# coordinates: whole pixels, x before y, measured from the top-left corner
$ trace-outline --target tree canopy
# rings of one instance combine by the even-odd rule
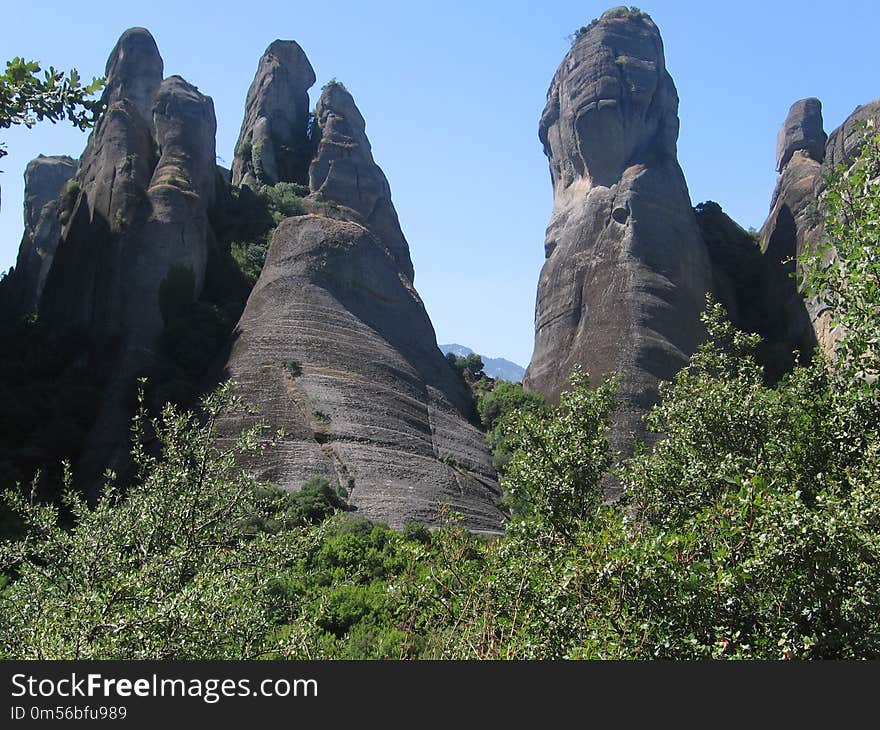
[[[85,130],[94,124],[102,109],[101,100],[89,98],[103,87],[104,79],[94,78],[89,84],[83,85],[77,70],[73,69],[66,73],[51,67],[43,72],[38,62],[16,57],[6,63],[6,70],[0,77],[0,128],[8,128],[15,125],[34,126],[37,122],[48,120],[54,123],[67,118],[78,129]],[[0,142],[0,157],[7,154],[5,146]]]

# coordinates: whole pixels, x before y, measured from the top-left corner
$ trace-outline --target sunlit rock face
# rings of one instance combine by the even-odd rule
[[[676,157],[678,95],[666,67],[660,33],[647,14],[611,10],[581,33],[553,77],[538,132],[549,161],[555,200],[545,242],[546,261],[540,275],[536,306],[534,355],[523,383],[554,401],[567,386],[569,371],[579,364],[596,379],[613,372],[621,374],[621,407],[615,418],[614,443],[623,450],[644,433],[640,415],[655,401],[658,381],[670,379],[705,336],[699,317],[712,283],[710,261],[693,213],[686,183]]]
[[[476,532],[499,532],[504,520],[497,503],[501,495],[484,436],[472,422],[474,409],[470,392],[439,351],[433,327],[413,284],[413,268],[407,243],[400,228],[386,178],[372,158],[365,122],[347,89],[335,82],[325,87],[317,104],[313,132],[314,155],[309,166],[310,193],[304,202],[309,214],[285,219],[275,231],[264,266],[235,331],[224,375],[236,382],[236,390],[274,428],[284,428],[282,442],[266,450],[252,466],[263,477],[293,491],[310,479],[321,475],[345,490],[351,511],[399,527],[410,521],[438,524],[444,504],[462,516],[464,525]],[[228,420],[222,426],[231,434],[252,421],[250,415]]]

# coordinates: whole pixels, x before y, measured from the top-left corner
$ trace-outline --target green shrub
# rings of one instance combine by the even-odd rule
[[[267,198],[270,210],[279,214],[282,218],[292,216],[303,215],[305,211],[301,198],[308,194],[308,187],[294,183],[281,182],[271,186],[267,186],[263,191]]]
[[[268,242],[264,241],[242,242],[232,242],[230,246],[230,254],[239,270],[247,282],[252,286],[259,277],[268,251]]]
[[[251,164],[257,181],[265,184],[265,173],[263,168],[262,159],[263,146],[260,142],[251,146]]]
[[[236,145],[234,152],[234,156],[242,159],[250,163],[253,146],[251,139],[244,139]]]

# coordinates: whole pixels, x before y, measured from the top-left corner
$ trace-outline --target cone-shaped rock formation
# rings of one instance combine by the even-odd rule
[[[235,331],[226,373],[236,384],[237,390],[274,427],[284,427],[285,438],[254,465],[263,476],[289,489],[297,489],[311,477],[324,476],[347,491],[350,506],[360,514],[399,526],[410,520],[437,523],[441,502],[462,514],[470,530],[498,532],[504,519],[495,502],[501,496],[483,434],[468,421],[474,410],[469,391],[439,351],[431,322],[412,284],[413,272],[408,245],[401,231],[386,178],[372,157],[363,119],[347,89],[335,82],[326,85],[317,106],[313,131],[314,156],[309,167],[310,194],[305,202],[309,215],[287,218],[275,231],[264,266]],[[248,109],[261,105],[260,97],[249,97]],[[244,423],[236,419],[225,426],[233,431]],[[295,57],[288,62],[302,67],[303,60]],[[295,75],[277,67],[275,74]]]

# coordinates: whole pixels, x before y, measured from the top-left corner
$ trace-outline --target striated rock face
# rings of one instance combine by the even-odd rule
[[[106,87],[101,101],[108,107],[122,100],[128,100],[138,111],[142,119],[150,123],[153,98],[163,78],[164,65],[152,35],[145,28],[131,28],[123,33],[110,55],[105,68]]]
[[[413,268],[407,243],[400,228],[386,177],[373,160],[363,118],[344,86],[333,82],[322,90],[313,127],[314,155],[308,170],[311,193],[304,202],[308,215],[288,218],[275,231],[264,266],[236,328],[224,376],[234,379],[238,393],[258,408],[259,416],[285,431],[283,442],[253,465],[264,477],[295,491],[313,476],[324,476],[347,490],[351,510],[400,528],[408,520],[437,523],[440,501],[450,504],[471,530],[498,532],[504,517],[496,505],[500,492],[484,436],[469,420],[474,411],[470,392],[440,352],[430,320],[413,285]],[[233,432],[245,424],[232,418],[224,427]]]
[[[821,211],[819,206],[820,186],[829,172],[841,163],[851,159],[858,153],[862,133],[861,126],[866,119],[880,119],[880,99],[858,108],[846,121],[826,139],[822,126],[821,105],[817,99],[804,99],[793,104],[779,136],[777,157],[780,176],[773,194],[770,213],[760,232],[761,246],[769,265],[775,273],[770,286],[779,291],[791,345],[803,351],[810,351],[818,344],[827,355],[833,352],[839,333],[832,331],[827,314],[818,301],[804,301],[798,283],[795,260],[822,242],[824,234]]]
[[[308,89],[316,82],[315,74],[304,52],[295,41],[276,40],[268,48],[260,59],[257,72],[247,94],[245,115],[236,147],[232,173],[232,184],[254,186],[261,184],[273,185],[281,181],[306,183],[310,152],[308,136],[309,108]]]
[[[76,162],[68,156],[41,156],[27,164],[24,177],[24,218],[25,230],[20,246],[13,277],[14,292],[10,295],[16,315],[36,313],[45,281],[52,264],[60,235],[57,200],[76,170]]]
[[[355,211],[390,251],[402,272],[412,281],[414,276],[408,245],[401,230],[397,214],[391,200],[391,191],[385,175],[373,159],[370,144],[365,132],[365,122],[349,92],[340,84],[331,82],[324,89],[316,107],[317,150],[309,168],[309,184],[313,199],[320,201],[332,201]]]
[[[257,466],[262,476],[293,490],[313,476],[323,475],[348,490],[350,505],[360,514],[400,527],[407,521],[437,522],[439,501],[447,502],[465,517],[465,525],[477,531],[498,531],[503,516],[494,504],[500,495],[483,435],[464,417],[472,408],[469,393],[438,350],[433,329],[421,301],[383,241],[359,223],[313,214],[284,220],[275,232],[266,262],[237,327],[227,370],[245,399],[259,405],[260,416],[286,431],[281,445],[261,457]]]
[[[710,261],[692,210],[686,183],[676,158],[678,97],[673,81],[666,70],[660,33],[645,13],[609,11],[578,37],[553,78],[538,132],[549,160],[554,192],[554,206],[545,243],[546,260],[539,281],[536,310],[535,351],[523,383],[553,401],[567,385],[569,371],[578,363],[596,379],[611,372],[620,372],[622,404],[613,436],[618,447],[627,448],[633,432],[642,436],[641,414],[655,401],[657,381],[671,378],[704,336],[699,316],[712,283]]]
[[[858,106],[850,116],[829,136],[825,152],[826,166],[830,169],[857,156],[861,148],[863,132],[862,128],[867,121],[874,120],[875,126],[880,124],[880,98],[866,104]]]

